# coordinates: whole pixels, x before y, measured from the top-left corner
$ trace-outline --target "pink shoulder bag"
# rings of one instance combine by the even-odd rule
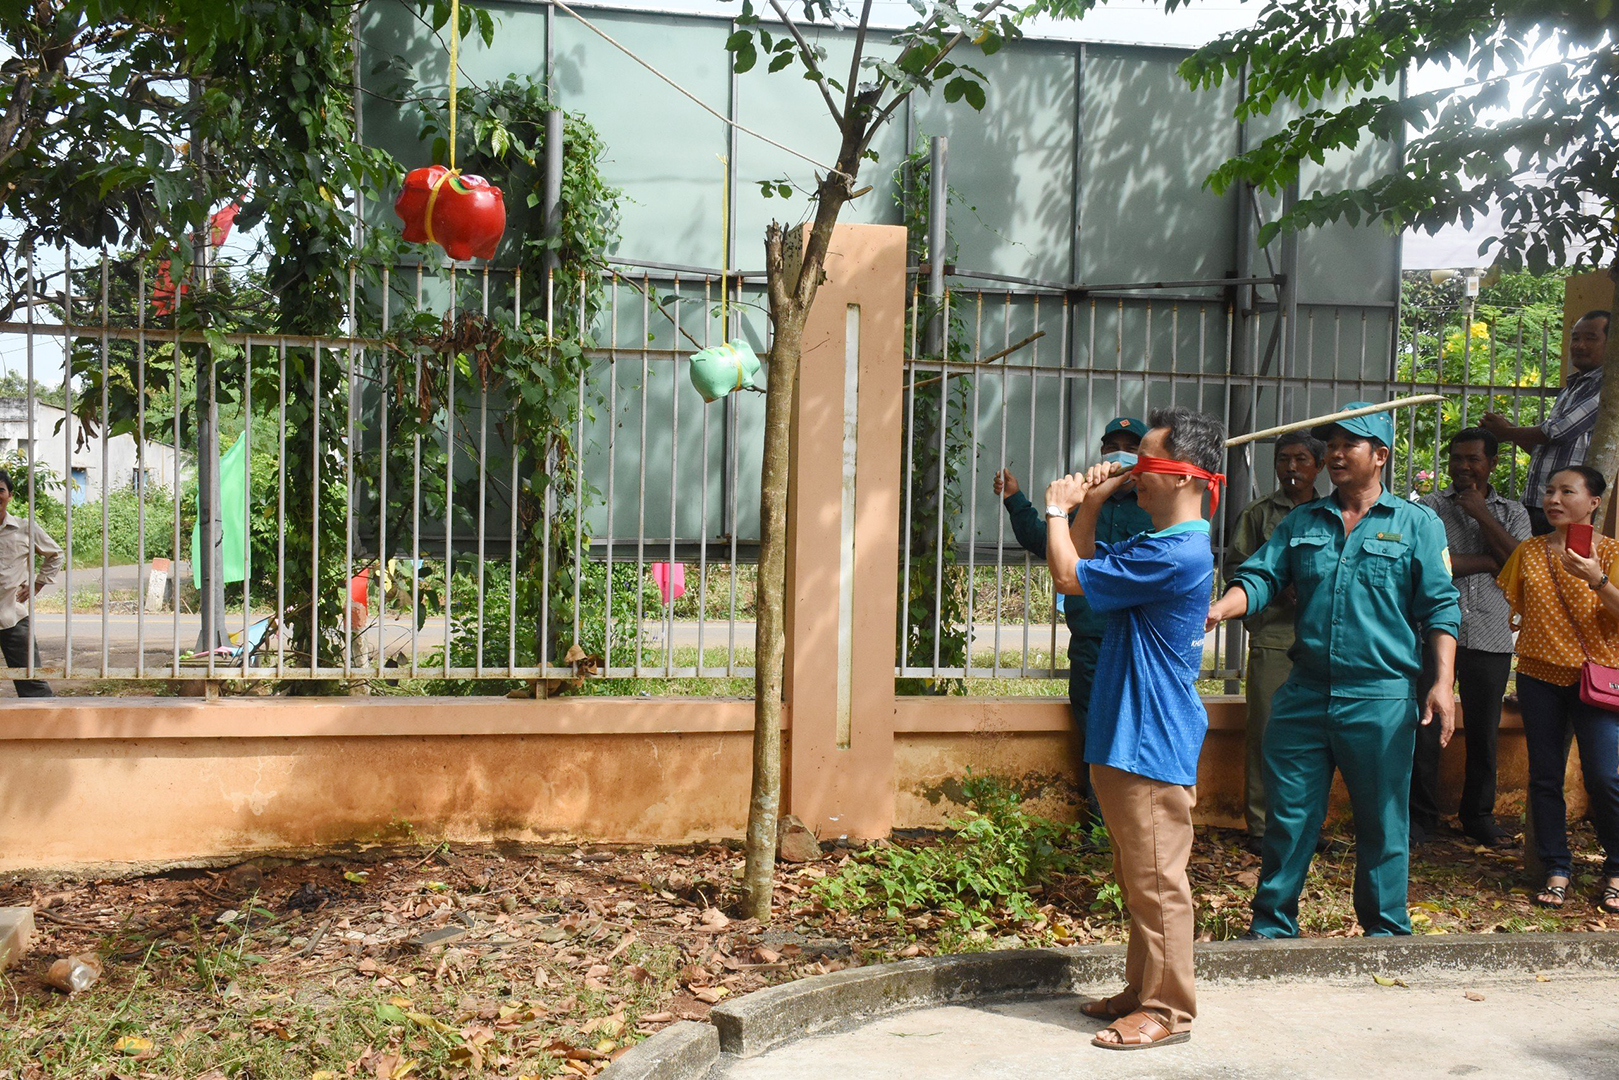
[[[1549,542],[1544,548],[1550,577],[1560,603],[1568,618],[1586,659],[1581,670],[1580,694],[1581,700],[1592,707],[1611,712],[1619,712],[1619,669],[1597,663],[1591,657],[1591,652],[1563,593],[1551,554]]]

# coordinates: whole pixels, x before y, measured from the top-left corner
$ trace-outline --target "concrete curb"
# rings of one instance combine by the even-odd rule
[[[601,1080],[699,1080],[706,1076],[720,1056],[719,1034],[712,1025],[690,1021],[682,1021],[665,1028],[628,1051],[599,1074]]]
[[[711,1026],[688,1022],[672,1026],[627,1053],[602,1074],[602,1080],[697,1080],[723,1056],[752,1057],[797,1039],[856,1026],[875,1017],[916,1008],[989,998],[1077,993],[1081,988],[1107,990],[1122,977],[1124,950],[1118,946],[1088,946],[1069,949],[1028,949],[935,957],[849,969],[764,989],[711,1009]],[[1519,973],[1558,969],[1619,968],[1619,933],[1552,933],[1536,934],[1430,935],[1415,937],[1206,943],[1197,946],[1197,977],[1210,981],[1252,981],[1274,979],[1353,979],[1377,974],[1403,977]]]

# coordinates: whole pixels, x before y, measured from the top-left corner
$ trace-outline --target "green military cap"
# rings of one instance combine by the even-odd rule
[[[1319,425],[1312,429],[1313,437],[1326,440],[1333,428],[1339,428],[1353,435],[1375,440],[1388,448],[1392,448],[1394,440],[1394,427],[1391,414],[1386,411],[1337,420],[1331,423]],[[1372,406],[1377,403],[1365,401],[1353,401],[1342,406],[1344,411]]]

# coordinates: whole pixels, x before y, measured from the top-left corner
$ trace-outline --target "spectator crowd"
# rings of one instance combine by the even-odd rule
[[[1540,425],[1518,427],[1494,412],[1451,435],[1446,446],[1447,486],[1407,500],[1384,486],[1395,441],[1392,414],[1355,401],[1327,421],[1283,435],[1274,442],[1275,490],[1236,515],[1216,590],[1208,519],[1218,514],[1225,432],[1214,419],[1182,408],[1111,420],[1105,427],[1098,463],[1046,487],[1044,519],[1007,469],[993,479],[1020,544],[1047,562],[1069,626],[1071,747],[1087,814],[1100,814],[1113,839],[1115,876],[1131,918],[1125,990],[1082,1008],[1109,1025],[1093,1041],[1106,1049],[1144,1048],[1186,1039],[1196,1012],[1192,975],[1192,902],[1187,874],[1198,755],[1208,724],[1195,688],[1205,634],[1227,619],[1243,619],[1248,638],[1245,812],[1248,844],[1262,859],[1247,938],[1262,941],[1298,936],[1298,901],[1320,837],[1335,773],[1347,788],[1354,826],[1356,916],[1366,935],[1410,934],[1407,887],[1411,851],[1440,832],[1439,762],[1462,706],[1465,765],[1455,828],[1481,845],[1508,849],[1520,843],[1518,828],[1497,818],[1497,736],[1513,670],[1528,759],[1528,843],[1545,875],[1534,902],[1554,909],[1572,901],[1573,864],[1567,838],[1564,776],[1570,743],[1578,744],[1589,810],[1605,859],[1593,902],[1602,913],[1619,916],[1619,541],[1595,532],[1608,481],[1585,463],[1599,404],[1609,312],[1592,310],[1577,321],[1570,334],[1570,375]],[[1516,501],[1493,485],[1504,443],[1531,452],[1524,495]]]

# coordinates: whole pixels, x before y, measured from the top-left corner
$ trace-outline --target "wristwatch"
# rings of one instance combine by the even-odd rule
[[[1592,591],[1600,591],[1609,581],[1609,575],[1604,573],[1599,580],[1589,586]]]
[[[1048,504],[1045,511],[1046,518],[1059,517],[1066,519],[1068,515],[1061,507],[1054,504]]]

